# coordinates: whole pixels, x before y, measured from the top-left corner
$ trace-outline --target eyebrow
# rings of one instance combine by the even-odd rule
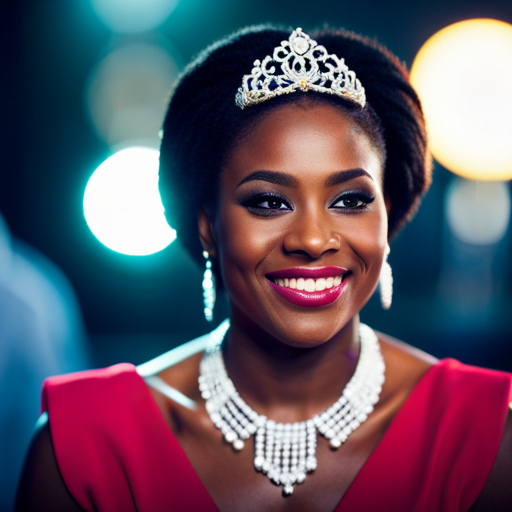
[[[237,188],[246,182],[258,180],[265,181],[279,185],[294,188],[298,187],[298,180],[294,177],[286,173],[280,172],[263,170],[259,170],[254,172],[250,174],[241,181],[237,186]]]
[[[289,174],[281,172],[264,170],[258,170],[248,175],[238,184],[236,188],[247,182],[260,180],[283,186],[294,188],[298,188],[298,180]],[[367,171],[358,168],[347,170],[339,171],[329,176],[324,183],[324,187],[327,188],[361,176],[369,177],[373,181],[372,176]]]
[[[328,188],[333,186],[358,177],[364,176],[369,178],[373,181],[372,176],[366,171],[359,168],[339,171],[331,175],[326,179],[324,183],[324,187]]]

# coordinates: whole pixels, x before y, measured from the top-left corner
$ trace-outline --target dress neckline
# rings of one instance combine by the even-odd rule
[[[386,445],[393,436],[393,432],[399,428],[403,418],[408,417],[408,411],[415,403],[415,397],[428,383],[435,371],[449,363],[452,359],[442,359],[428,368],[419,379],[386,429],[380,440],[372,451],[340,500],[333,512],[345,512],[345,505],[352,494],[360,487],[359,482],[364,479],[366,474],[372,472],[372,467],[379,464],[379,454],[386,451]],[[144,379],[137,371],[136,367],[133,368],[141,385],[144,387],[149,407],[158,418],[157,423],[165,429],[166,435],[172,445],[181,465],[187,465],[189,469],[188,473],[195,475],[197,492],[196,496],[206,503],[211,504],[211,511],[220,511],[192,465],[185,452],[169,427],[148,386]],[[203,505],[202,512],[209,512],[210,506],[207,510]]]

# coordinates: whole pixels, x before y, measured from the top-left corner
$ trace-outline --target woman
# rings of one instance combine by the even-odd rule
[[[431,180],[421,106],[399,61],[376,43],[340,30],[308,34],[254,26],[210,47],[185,71],[172,95],[164,127],[161,152],[161,189],[168,217],[192,256],[205,265],[205,315],[211,317],[213,307],[212,272],[230,300],[230,324],[137,368],[127,365],[51,379],[45,385],[42,418],[27,459],[19,491],[18,510],[159,510],[398,511],[511,510],[512,493],[503,475],[511,475],[512,420],[508,412],[511,378],[505,374],[468,367],[449,359],[441,361],[360,324],[358,315],[380,282],[384,305],[389,307],[391,281],[386,259],[389,241],[414,213]]]

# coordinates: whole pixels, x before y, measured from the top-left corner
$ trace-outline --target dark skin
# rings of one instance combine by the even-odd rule
[[[224,347],[227,370],[241,396],[253,409],[279,422],[300,422],[328,408],[339,396],[356,369],[358,350],[358,313],[375,290],[387,244],[387,208],[382,186],[382,161],[365,134],[338,110],[328,106],[301,107],[288,105],[272,112],[238,145],[222,172],[219,191],[219,209],[214,216],[200,210],[199,229],[203,247],[219,262],[230,301],[231,327]],[[201,352],[177,362],[171,353],[158,373],[165,382],[196,402],[199,408],[191,410],[151,390],[164,418],[211,496],[221,511],[330,511],[334,510],[418,381],[437,360],[381,333],[379,339],[386,366],[386,379],[376,409],[336,452],[329,449],[327,442],[319,436],[318,469],[287,498],[263,476],[252,469],[253,450],[232,451],[210,420],[197,386]],[[62,482],[52,450],[48,424],[43,422],[33,441],[21,483],[17,510],[80,510]],[[320,267],[328,264],[349,269],[350,278],[343,294],[331,305],[314,308],[296,307],[278,296],[268,284],[267,273],[289,267]],[[512,510],[512,494],[507,477],[512,474],[512,421],[509,417],[497,459],[486,486],[472,510]]]

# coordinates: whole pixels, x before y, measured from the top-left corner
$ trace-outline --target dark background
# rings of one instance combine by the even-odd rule
[[[82,208],[83,190],[92,172],[112,151],[93,132],[85,108],[84,87],[91,70],[117,37],[98,19],[87,0],[21,0],[1,3],[0,158],[0,209],[14,236],[34,246],[58,265],[72,282],[81,306],[96,367],[124,360],[138,363],[210,329],[202,317],[201,270],[195,267],[177,241],[158,254],[144,257],[123,256],[108,249],[98,242],[86,225]],[[464,247],[452,237],[445,222],[444,197],[453,175],[436,164],[433,186],[417,216],[393,244],[390,259],[395,278],[395,298],[391,310],[384,313],[375,297],[361,314],[364,322],[441,357],[452,356],[477,365],[512,370],[512,279],[510,270],[511,240],[510,233],[491,251],[493,292],[485,307],[478,304],[478,283],[472,282],[471,265],[477,265],[487,249]],[[210,42],[244,25],[271,21],[308,29],[327,23],[376,37],[410,66],[419,48],[432,34],[451,23],[474,17],[488,17],[512,22],[511,0],[391,1],[288,1],[182,0],[163,25],[151,33],[128,36],[138,42],[164,35],[174,46],[185,63]],[[445,277],[457,265],[462,253],[468,282],[455,284]],[[227,310],[221,303],[215,320],[221,321]],[[512,66],[512,56],[503,65]]]

